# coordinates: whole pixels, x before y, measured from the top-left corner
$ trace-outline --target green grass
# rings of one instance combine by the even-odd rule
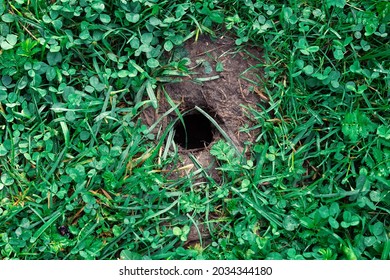
[[[352,1],[338,0],[316,1],[232,1],[82,0],[45,1],[41,0],[0,1],[0,259],[356,259],[390,259],[390,65],[389,38],[390,4],[386,1]],[[257,66],[264,74],[256,86],[270,101],[250,110],[250,117],[257,123],[252,127],[242,127],[242,131],[261,129],[255,141],[247,144],[251,154],[250,160],[237,153],[228,137],[214,144],[210,152],[218,161],[222,180],[218,183],[209,175],[209,171],[192,157],[195,168],[188,176],[175,180],[179,159],[171,128],[153,133],[160,123],[148,128],[138,117],[145,107],[159,105],[159,89],[162,84],[187,74],[186,61],[168,61],[165,54],[188,40],[196,40],[200,34],[235,36],[237,47],[253,46],[262,50],[263,56]],[[210,233],[210,239],[185,247],[191,226],[199,233],[203,227]],[[66,226],[69,231],[59,232],[60,226]]]

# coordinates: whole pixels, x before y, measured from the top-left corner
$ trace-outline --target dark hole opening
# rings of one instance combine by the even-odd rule
[[[179,120],[175,127],[175,132],[174,141],[184,149],[198,149],[207,147],[211,143],[213,139],[213,128],[211,123],[202,113],[196,112],[191,114],[187,114],[183,116],[184,124]]]

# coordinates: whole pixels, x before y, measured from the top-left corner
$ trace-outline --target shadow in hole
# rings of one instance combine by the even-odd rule
[[[199,113],[193,113],[191,114],[187,114],[183,116],[184,124],[180,121],[176,124],[175,128],[175,132],[174,141],[184,149],[198,149],[207,147],[211,143],[213,139],[213,135],[212,126],[211,122],[203,115]]]

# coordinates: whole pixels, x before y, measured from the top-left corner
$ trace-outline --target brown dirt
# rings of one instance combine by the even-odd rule
[[[182,113],[192,109],[197,106],[203,109],[212,116],[226,133],[240,151],[245,152],[245,141],[253,141],[257,132],[245,133],[239,131],[245,124],[250,126],[252,122],[248,117],[247,110],[240,105],[256,108],[256,104],[267,101],[259,89],[258,78],[261,74],[259,67],[254,67],[260,63],[262,55],[258,49],[237,50],[233,39],[222,37],[214,40],[202,35],[195,43],[193,39],[186,43],[180,52],[191,61],[188,67],[194,73],[178,82],[162,85],[172,100],[179,105],[179,109]],[[209,167],[210,175],[216,179],[218,175],[213,167],[214,161],[209,152],[209,148],[222,137],[218,130],[213,129],[214,137],[212,143],[204,149],[189,150],[179,147],[179,152],[183,160],[182,166],[194,163],[188,156],[190,152],[204,168]],[[158,112],[150,108],[144,111],[142,118],[150,125],[154,123],[171,108],[164,96],[160,91]],[[165,129],[169,123],[177,118],[176,113],[171,113],[162,122],[162,128]],[[223,71],[216,71],[217,63],[223,66]]]
[[[190,227],[190,231],[187,237],[187,241],[185,242],[184,247],[187,248],[196,246],[196,244],[202,244],[203,246],[204,247],[208,245],[211,241],[210,237],[211,237],[209,232],[207,228],[202,224],[198,224],[200,225],[197,225],[198,229],[193,225]]]

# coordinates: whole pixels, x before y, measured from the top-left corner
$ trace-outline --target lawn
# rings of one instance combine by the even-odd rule
[[[390,259],[390,2],[383,0],[266,1],[248,0],[112,0],[0,0],[0,259],[211,259],[318,259],[322,260],[343,259]]]

